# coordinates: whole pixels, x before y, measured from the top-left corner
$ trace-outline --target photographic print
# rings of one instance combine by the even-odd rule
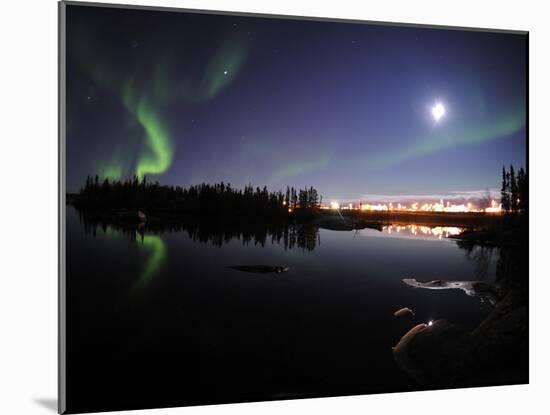
[[[444,27],[62,2],[60,6],[61,152],[61,270],[60,411],[72,413],[506,385],[528,383],[528,215],[527,32]]]

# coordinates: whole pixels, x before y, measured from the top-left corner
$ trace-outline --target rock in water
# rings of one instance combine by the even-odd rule
[[[435,280],[427,282],[420,282],[413,278],[406,278],[401,280],[406,284],[415,288],[429,289],[433,290],[452,289],[459,289],[469,296],[476,296],[480,297],[482,301],[487,301],[494,306],[500,299],[499,293],[497,287],[487,283],[479,281],[467,281],[445,280]]]
[[[421,385],[428,385],[438,387],[448,387],[453,385],[457,379],[463,377],[465,370],[473,371],[469,363],[469,358],[471,349],[471,338],[467,331],[444,320],[436,320],[431,326],[426,324],[419,324],[407,332],[393,349],[393,356],[399,367]]]
[[[237,266],[229,266],[229,268],[240,271],[246,272],[263,274],[270,273],[278,273],[287,272],[289,269],[289,267],[283,266],[279,266],[257,265],[241,265]]]
[[[413,315],[414,317],[414,311],[411,309],[407,307],[404,307],[394,312],[394,316],[397,317],[405,316],[409,315]]]
[[[422,384],[424,381],[422,372],[411,359],[408,351],[409,344],[416,335],[424,330],[429,326],[423,323],[415,326],[408,331],[399,341],[396,346],[392,348],[394,358],[399,367],[413,378]]]

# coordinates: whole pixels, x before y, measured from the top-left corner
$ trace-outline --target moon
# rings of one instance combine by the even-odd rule
[[[436,122],[438,121],[445,115],[446,111],[444,105],[438,102],[432,108],[432,115],[434,119]]]

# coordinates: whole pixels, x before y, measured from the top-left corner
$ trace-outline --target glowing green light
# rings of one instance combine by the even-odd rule
[[[447,132],[443,131],[439,132],[432,137],[417,140],[410,146],[406,148],[378,158],[372,159],[367,163],[371,167],[381,167],[400,163],[409,160],[425,156],[446,149],[468,145],[472,145],[493,140],[505,138],[520,131],[525,125],[526,120],[525,115],[525,111],[523,109],[510,112],[499,118],[482,125],[467,127],[455,132]]]
[[[122,176],[122,167],[118,165],[108,165],[110,166],[100,167],[99,170],[99,174],[101,178],[107,179],[111,181],[116,180],[120,180]]]
[[[161,115],[168,106],[179,100],[189,103],[203,102],[213,98],[230,83],[235,80],[244,61],[248,42],[243,38],[227,38],[204,64],[197,77],[191,77],[192,72],[176,75],[176,67],[171,64],[167,56],[154,56],[136,63],[136,66],[118,67],[111,65],[111,56],[98,54],[94,38],[83,29],[72,38],[79,38],[71,49],[81,70],[89,74],[96,85],[116,95],[134,122],[142,128],[145,135],[145,144],[138,148],[138,153],[128,152],[118,157],[117,162],[98,166],[97,172],[100,176],[115,180],[121,179],[123,175],[135,170],[135,174],[142,179],[144,175],[165,173],[170,167],[174,158],[175,143],[171,139],[170,128]]]
[[[328,166],[331,158],[328,154],[325,154],[316,159],[312,160],[305,160],[297,162],[286,164],[274,171],[271,177],[270,181],[276,183],[288,178],[297,176],[317,171]]]
[[[200,95],[205,99],[210,99],[214,97],[227,85],[235,79],[243,63],[246,51],[243,42],[236,39],[232,39],[225,42],[217,51],[213,56],[206,67],[205,74],[203,81],[203,90]]]
[[[162,124],[158,116],[147,104],[145,100],[141,100],[137,112],[137,119],[144,129],[147,136],[147,145],[151,153],[143,156],[139,159],[136,171],[137,176],[141,179],[145,174],[160,174],[166,171],[170,167],[173,156],[173,151],[168,132]]]
[[[135,287],[143,287],[150,283],[152,279],[158,272],[161,265],[165,262],[166,256],[166,250],[164,242],[159,236],[153,235],[144,235],[143,237],[142,244],[146,249],[152,251],[137,282]]]

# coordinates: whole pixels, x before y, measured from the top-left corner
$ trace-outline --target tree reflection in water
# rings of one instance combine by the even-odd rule
[[[479,281],[486,281],[488,277],[490,268],[491,260],[493,256],[496,252],[496,248],[492,246],[477,245],[469,244],[462,244],[458,241],[458,246],[464,250],[466,257],[474,266],[475,279]]]
[[[244,245],[258,245],[264,247],[266,243],[281,244],[285,250],[298,248],[309,251],[314,250],[320,243],[319,228],[311,223],[305,223],[281,221],[247,221],[246,218],[235,220],[212,220],[205,218],[200,220],[194,219],[169,223],[161,222],[155,222],[139,225],[114,221],[109,218],[93,216],[80,212],[79,217],[86,233],[96,236],[99,229],[106,235],[113,236],[117,231],[133,240],[139,237],[144,244],[152,245],[151,239],[152,235],[159,235],[165,233],[186,232],[193,242],[208,243],[220,247],[234,240],[239,240]]]

